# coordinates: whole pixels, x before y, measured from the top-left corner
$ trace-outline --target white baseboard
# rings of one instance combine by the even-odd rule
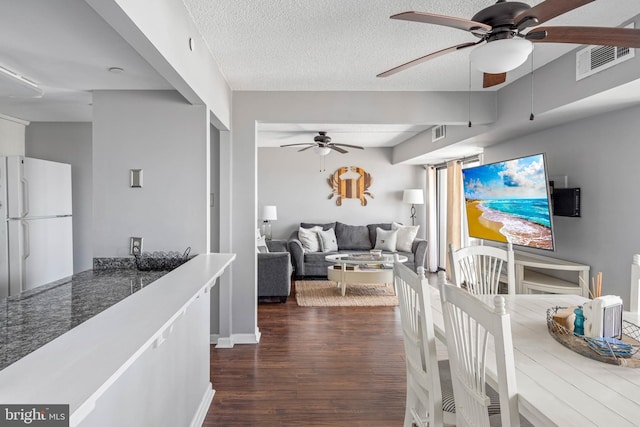
[[[261,334],[257,328],[255,334],[232,334],[232,340],[234,344],[258,344],[261,338]]]
[[[208,385],[198,408],[190,424],[190,427],[201,427],[205,420],[208,411],[214,396],[215,392],[212,387],[212,383],[208,383]]]
[[[216,342],[212,342],[212,344],[215,344],[215,348],[233,348],[233,342],[231,338],[232,337],[219,337]]]
[[[232,348],[236,344],[258,344],[261,337],[261,333],[257,327],[255,334],[233,334],[229,337],[222,337],[213,334],[210,336],[211,344],[215,344],[215,348]]]

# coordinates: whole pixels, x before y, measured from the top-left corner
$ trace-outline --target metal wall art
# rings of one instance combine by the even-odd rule
[[[342,206],[342,200],[346,198],[349,199],[359,199],[362,206],[367,206],[367,201],[365,197],[375,198],[368,190],[372,184],[373,179],[370,174],[360,167],[354,166],[340,168],[334,172],[328,180],[329,185],[332,189],[332,193],[328,197],[330,200],[333,196],[337,196],[336,203],[338,206]]]

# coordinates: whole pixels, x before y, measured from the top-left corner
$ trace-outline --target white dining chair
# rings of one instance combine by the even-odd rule
[[[444,284],[440,291],[447,344],[453,378],[454,397],[456,402],[456,425],[464,427],[469,426],[485,427],[498,425],[514,427],[531,425],[527,420],[519,416],[510,317],[506,312],[504,296],[496,295],[494,299],[495,309],[488,306],[464,290],[454,285]],[[487,351],[491,340],[492,336],[498,377],[498,388],[500,415],[490,415],[489,410],[490,400],[486,378]]]
[[[474,246],[464,247],[456,250],[449,244],[450,263],[452,267],[452,280],[459,288],[464,283],[470,293],[475,295],[486,294],[498,294],[500,283],[506,275],[507,294],[515,294],[515,269],[514,254],[511,245],[506,249],[489,246]]]
[[[630,304],[629,311],[633,313],[640,314],[640,254],[634,254],[632,258],[631,273],[630,296]]]
[[[429,284],[422,267],[418,267],[418,275],[402,263],[394,263],[394,280],[398,297],[406,360],[407,388],[404,427],[419,426],[440,426],[444,424],[455,424],[455,414],[442,409],[453,409],[453,391],[450,379],[449,365],[447,360],[438,362],[429,291]],[[441,384],[441,375],[449,380]]]

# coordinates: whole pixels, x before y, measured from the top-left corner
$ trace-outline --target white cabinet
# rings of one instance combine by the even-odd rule
[[[588,285],[589,281],[590,267],[586,265],[522,251],[514,251],[515,257],[516,293],[531,293],[536,292],[562,294],[576,294],[589,298]]]

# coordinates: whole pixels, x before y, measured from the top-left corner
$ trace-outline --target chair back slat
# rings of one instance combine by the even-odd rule
[[[506,277],[508,293],[515,293],[515,272],[514,255],[511,247],[507,250],[489,246],[472,246],[455,250],[449,245],[451,261],[453,268],[453,282],[458,286],[465,284],[468,291],[475,295],[495,294],[499,293],[500,282],[504,273]]]
[[[456,286],[444,284],[441,289],[441,295],[447,342],[453,380],[454,395],[456,403],[456,425],[489,427],[489,416],[488,409],[490,401],[486,389],[486,370],[489,345],[493,347],[498,375],[501,419],[503,426],[520,427],[517,400],[517,393],[515,379],[515,368],[511,338],[510,319],[504,308],[504,297],[496,296],[494,302],[495,309],[478,300],[475,296]]]
[[[428,282],[424,275],[424,269],[419,267],[419,275],[397,261],[394,265],[394,281],[398,298],[406,359],[407,379],[407,409],[405,413],[405,426],[418,425],[443,426],[442,394],[438,365]]]
[[[631,272],[630,301],[630,311],[633,313],[640,314],[640,254],[634,254],[632,258]]]

